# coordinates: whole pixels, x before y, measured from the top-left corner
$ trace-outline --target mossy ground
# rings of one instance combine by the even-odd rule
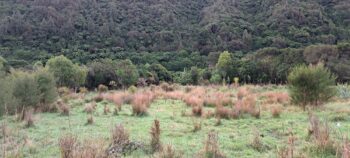
[[[176,150],[183,153],[185,157],[195,157],[204,146],[204,142],[209,131],[213,130],[219,133],[220,150],[229,157],[276,157],[277,149],[287,144],[290,129],[294,133],[297,138],[296,143],[297,152],[304,153],[309,157],[336,157],[325,153],[318,154],[310,151],[313,144],[307,139],[309,122],[308,121],[308,113],[303,111],[297,107],[290,105],[284,108],[283,112],[279,118],[272,118],[270,111],[263,111],[260,119],[249,116],[239,119],[221,120],[221,125],[216,126],[216,118],[199,118],[188,116],[183,116],[183,113],[189,113],[191,108],[187,106],[182,101],[161,99],[154,101],[148,111],[148,115],[140,117],[132,115],[131,107],[125,104],[117,116],[111,112],[107,115],[103,115],[103,103],[108,105],[113,112],[114,104],[105,101],[98,103],[98,109],[93,113],[94,123],[91,125],[86,125],[88,115],[83,110],[85,102],[83,99],[69,101],[72,108],[70,116],[62,116],[58,113],[41,113],[36,115],[37,120],[34,127],[28,128],[24,128],[24,124],[14,120],[13,116],[5,117],[0,121],[7,124],[12,130],[12,134],[17,136],[18,142],[20,142],[25,138],[31,139],[34,145],[30,148],[24,145],[22,151],[24,157],[36,157],[40,158],[49,157],[60,157],[60,153],[58,145],[58,139],[63,135],[67,133],[72,133],[78,136],[79,140],[88,139],[102,139],[109,140],[111,133],[111,129],[117,124],[122,123],[129,132],[131,139],[148,143],[150,139],[150,129],[154,119],[159,119],[161,128],[161,140],[163,144],[170,144],[174,146]],[[350,108],[349,102],[337,102],[327,103],[324,107],[315,110],[315,114],[322,120],[327,120],[332,130],[332,137],[338,142],[344,135],[350,138],[350,117],[348,112]],[[250,145],[256,130],[258,130],[264,146],[262,151],[254,150]],[[137,151],[128,157],[151,157],[141,151]],[[193,132],[194,122],[202,121],[201,131]],[[215,110],[206,106],[206,110]]]

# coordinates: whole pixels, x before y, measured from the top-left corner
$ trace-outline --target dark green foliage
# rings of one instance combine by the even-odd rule
[[[1,116],[7,112],[11,114],[15,112],[16,109],[18,104],[18,100],[13,96],[14,85],[13,78],[10,76],[5,78],[0,78],[0,116]]]
[[[118,68],[117,66],[117,62],[110,59],[100,59],[102,60],[97,60],[92,62],[87,65],[88,69],[87,82],[87,86],[90,88],[94,88],[101,84],[106,85],[110,85],[111,80],[112,81],[117,82],[118,79],[117,76],[116,72]]]
[[[41,94],[39,89],[39,85],[35,78],[34,74],[32,74],[25,72],[21,72],[19,71],[14,73],[14,78],[13,83],[14,81],[13,93],[14,97],[18,100],[18,106],[23,107],[35,106],[39,105],[41,96]]]
[[[0,56],[0,78],[4,77],[6,75],[10,72],[10,65],[9,67],[8,63],[4,58]]]
[[[86,69],[77,65],[73,64],[73,62],[67,58],[61,55],[61,56],[54,57],[47,61],[48,70],[53,73],[54,76],[57,80],[57,85],[59,86],[76,87],[85,83],[86,76],[87,72]]]
[[[40,96],[40,104],[44,106],[52,103],[57,99],[58,95],[56,87],[55,79],[53,75],[54,74],[49,73],[46,69],[39,69],[35,74],[35,79],[38,85],[38,88]]]
[[[152,73],[154,75],[151,75],[156,77],[159,81],[157,82],[161,81],[165,81],[167,82],[172,81],[172,77],[170,73],[163,65],[159,64],[153,64],[149,66],[148,71]]]
[[[139,76],[136,66],[129,60],[120,60],[122,61],[118,61],[118,68],[116,72],[116,73],[118,77],[118,81],[121,86],[122,84],[122,87],[126,88],[132,85],[136,84],[137,80]]]
[[[318,105],[328,101],[332,97],[336,94],[335,83],[336,78],[328,69],[323,67],[323,65],[309,66],[302,65],[294,68],[291,72],[288,77],[288,83],[291,97],[293,103],[301,105],[305,109],[306,105]]]
[[[266,47],[276,47],[280,48],[305,46],[318,43],[332,44],[336,41],[344,41],[349,40],[349,2],[345,0],[331,1],[333,2],[314,0],[304,1],[298,0],[291,2],[287,1],[261,0],[227,1],[205,0],[192,1],[184,0],[173,1],[167,0],[161,2],[154,0],[145,1],[107,0],[102,1],[84,0],[70,1],[66,0],[46,1],[8,1],[1,2],[0,23],[0,46],[4,48],[1,52],[7,59],[10,55],[14,59],[21,59],[26,61],[47,60],[52,54],[61,53],[73,60],[84,63],[99,58],[109,57],[117,52],[173,52],[181,50],[188,50],[206,55],[210,52],[217,52],[227,50],[231,52],[255,50]],[[132,56],[137,59],[141,56]],[[132,59],[135,64],[140,64]],[[170,70],[165,64],[161,64]]]

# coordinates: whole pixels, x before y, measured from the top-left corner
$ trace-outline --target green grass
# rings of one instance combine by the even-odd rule
[[[110,139],[111,129],[117,124],[122,123],[129,132],[132,140],[142,141],[146,143],[150,142],[150,129],[154,119],[160,120],[161,132],[161,140],[163,144],[170,144],[174,146],[176,150],[184,153],[184,157],[196,157],[196,154],[203,148],[206,137],[209,131],[213,130],[219,133],[220,150],[229,157],[276,157],[276,148],[286,145],[288,138],[288,132],[291,128],[297,137],[296,146],[299,152],[305,153],[310,157],[336,157],[333,155],[309,153],[308,151],[313,144],[307,140],[308,116],[307,112],[300,111],[294,112],[283,112],[280,118],[272,118],[271,114],[267,111],[263,111],[260,120],[249,116],[236,120],[221,120],[222,124],[218,126],[215,125],[217,119],[213,118],[205,119],[186,116],[182,116],[183,111],[190,112],[191,109],[185,105],[182,101],[166,100],[158,100],[154,101],[148,111],[148,115],[140,117],[132,116],[131,107],[128,105],[124,105],[122,110],[117,117],[111,113],[107,115],[103,114],[103,103],[107,104],[113,109],[114,105],[106,102],[98,103],[98,108],[93,115],[94,117],[94,124],[90,125],[85,125],[87,121],[87,114],[83,112],[82,100],[73,100],[70,105],[77,105],[72,108],[70,117],[62,116],[58,113],[46,113],[38,114],[39,118],[35,123],[35,127],[29,128],[25,128],[23,123],[14,121],[14,116],[2,118],[1,122],[6,122],[20,141],[26,137],[33,141],[36,150],[30,152],[27,146],[23,148],[24,157],[35,157],[39,158],[48,157],[59,157],[58,139],[63,135],[67,133],[72,133],[77,135],[80,141],[87,138]],[[336,113],[335,107],[339,107],[350,106],[345,103],[331,103],[326,105],[323,110],[317,110],[316,113],[322,120],[329,120],[329,124],[332,129],[332,136],[338,141],[342,135],[350,136],[350,122],[349,115]],[[264,150],[260,152],[253,149],[250,145],[253,138],[254,129],[257,129],[263,137],[261,137],[262,141],[265,146]],[[202,120],[202,127],[200,131],[193,133],[193,122]],[[150,157],[139,151],[128,156],[131,157]],[[340,122],[339,128],[335,125]]]

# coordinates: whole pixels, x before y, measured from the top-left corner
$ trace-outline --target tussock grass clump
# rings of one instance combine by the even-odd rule
[[[33,114],[34,116],[34,110],[35,109],[31,108],[26,110],[24,116],[25,114],[24,119],[25,123],[25,127],[29,128],[30,127],[34,126],[34,122],[35,122],[34,118]]]
[[[285,146],[281,148],[277,149],[277,158],[293,158],[295,154],[296,156],[295,145],[296,137],[294,135],[292,131],[291,130],[288,138],[287,146]]]
[[[170,145],[166,145],[157,155],[154,156],[157,158],[181,158],[183,157],[182,154],[177,152],[174,147]]]
[[[162,90],[168,92],[176,90],[175,89],[174,85],[171,85],[165,82],[164,82],[160,84],[160,86]]]
[[[290,98],[288,94],[289,93],[283,92],[268,92],[262,95],[266,97],[265,103],[270,104],[287,104],[289,102]]]
[[[161,130],[160,129],[160,124],[159,120],[154,120],[154,123],[152,127],[151,128],[150,135],[151,133],[151,143],[150,141],[151,151],[152,153],[157,152],[162,150],[162,145],[160,139]]]
[[[94,123],[93,115],[91,114],[89,115],[88,115],[87,119],[87,123],[85,124],[89,125]]]
[[[178,100],[183,100],[183,99],[185,96],[184,92],[177,90],[175,91],[167,92],[163,94],[163,97],[167,99]]]
[[[226,158],[226,156],[220,151],[219,146],[218,137],[218,133],[213,131],[212,131],[210,132],[209,132],[206,140],[205,143],[204,149],[202,149],[202,150],[199,155],[200,155],[201,158]]]
[[[93,113],[95,109],[93,105],[94,104],[86,104],[84,108],[84,112],[85,112],[89,114]]]
[[[216,117],[228,119],[232,116],[233,110],[230,108],[225,107],[221,106],[217,106],[216,109],[215,114],[216,112]]]
[[[76,149],[78,143],[77,141],[77,137],[71,134],[66,134],[68,135],[65,135],[59,139],[59,146],[62,158],[74,158],[74,153]]]
[[[108,115],[106,114],[110,113],[110,109],[109,106],[105,105],[104,106],[104,115]]]
[[[193,128],[192,132],[194,132],[194,133],[201,130],[202,125],[202,121],[200,120],[192,120],[193,124]]]
[[[89,140],[84,140],[79,147],[77,147],[74,153],[74,158],[105,158],[107,157],[106,152],[106,142],[102,139],[96,139],[92,140],[88,139]]]
[[[331,138],[331,134],[330,136],[331,131],[330,127],[329,127],[327,122],[321,123],[318,118],[318,117],[312,114],[310,114],[309,117],[309,121],[310,125],[308,129],[308,133],[310,138],[311,138],[315,145],[317,152],[326,152],[334,154],[336,153],[336,148],[334,144],[334,142]]]
[[[196,106],[192,106],[192,115],[194,116],[198,116],[198,117],[202,116],[203,112],[203,108],[202,105],[194,105]]]
[[[70,113],[70,108],[67,104],[60,100],[57,102],[58,109],[61,111],[61,115],[68,116]]]
[[[279,118],[282,112],[282,107],[277,105],[271,107],[271,111],[272,117],[277,118]]]
[[[117,144],[121,145],[128,144],[130,142],[129,138],[129,134],[126,130],[122,124],[118,124],[120,125],[116,125],[112,131],[112,138],[113,144]]]
[[[248,88],[246,87],[240,87],[238,90],[237,95],[237,99],[240,100],[244,98],[246,96],[250,94],[250,92]]]
[[[131,103],[132,105],[133,114],[136,115],[143,115],[147,114],[147,112],[148,106],[149,108],[151,104],[154,99],[154,94],[153,96],[151,92],[145,92],[141,93],[137,93],[135,94]]]
[[[251,144],[250,144],[253,149],[258,151],[260,152],[264,150],[264,145],[261,139],[261,137],[259,132],[256,128],[254,131],[253,138],[251,142]]]

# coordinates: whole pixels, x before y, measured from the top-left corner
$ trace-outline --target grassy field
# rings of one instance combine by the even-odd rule
[[[15,116],[8,116],[1,119],[2,128],[6,125],[11,132],[7,138],[1,137],[1,155],[7,150],[7,155],[14,151],[22,154],[21,157],[34,157],[38,158],[49,157],[60,157],[60,150],[58,144],[59,138],[68,133],[72,133],[78,137],[79,141],[88,140],[93,142],[96,140],[103,140],[107,145],[111,137],[111,131],[116,124],[123,124],[129,133],[131,140],[139,141],[149,145],[150,139],[150,129],[155,119],[160,120],[161,138],[162,145],[171,144],[178,153],[182,153],[183,157],[198,157],[198,153],[204,148],[208,133],[212,131],[218,132],[220,151],[228,157],[278,157],[278,151],[283,147],[288,146],[288,141],[291,131],[295,138],[295,155],[302,157],[340,157],[331,152],[318,152],[312,139],[308,137],[309,119],[308,112],[302,111],[302,109],[293,105],[288,104],[284,104],[282,112],[279,117],[272,117],[268,104],[264,103],[264,97],[258,97],[257,106],[261,107],[261,115],[258,119],[247,114],[242,115],[240,119],[221,119],[221,124],[217,124],[218,119],[214,117],[199,117],[191,116],[191,107],[181,100],[173,100],[159,97],[153,101],[148,109],[147,115],[143,116],[134,116],[130,105],[125,104],[117,115],[113,115],[114,103],[105,100],[97,103],[97,108],[93,114],[94,123],[90,125],[86,124],[88,115],[84,111],[84,105],[97,95],[96,93],[88,93],[84,98],[68,100],[68,104],[71,108],[69,116],[63,116],[59,113],[38,113],[34,115],[35,122],[33,127],[26,128],[23,122],[16,121]],[[319,117],[322,122],[327,122],[330,129],[332,141],[336,144],[341,144],[344,137],[350,137],[350,104],[349,100],[334,100],[321,107],[313,110],[315,115]],[[258,95],[267,92],[285,92],[286,88],[282,86],[267,86],[263,87],[253,87],[254,93]],[[137,150],[126,157],[153,157],[141,150]],[[222,91],[226,93],[230,93],[235,97],[238,89],[233,88],[219,87],[216,91]],[[258,137],[260,142],[258,151],[252,144],[255,137]],[[104,105],[109,106],[112,112],[104,115]],[[206,106],[203,111],[210,111],[214,112],[215,108]],[[200,130],[194,131],[194,124],[201,125]],[[11,139],[14,145],[5,142]]]

